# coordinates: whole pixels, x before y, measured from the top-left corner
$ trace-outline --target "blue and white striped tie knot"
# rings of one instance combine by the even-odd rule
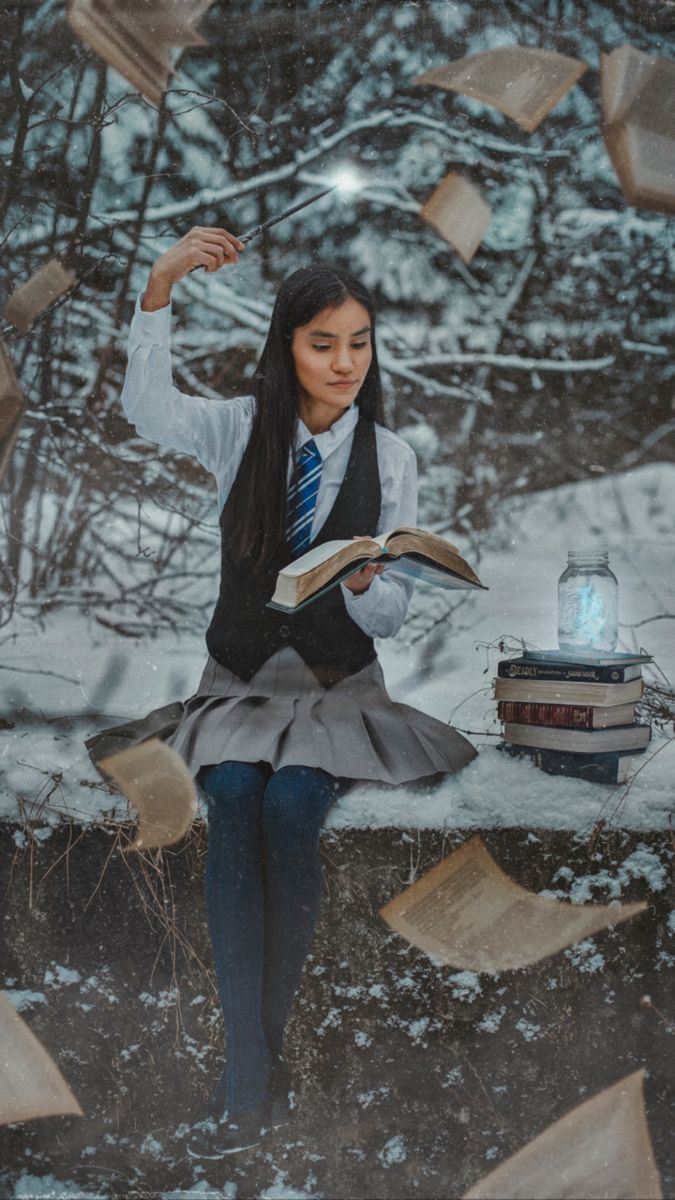
[[[303,446],[288,492],[287,521],[287,537],[294,558],[300,556],[310,543],[312,523],[319,489],[322,466],[322,459],[315,442],[312,438]]]

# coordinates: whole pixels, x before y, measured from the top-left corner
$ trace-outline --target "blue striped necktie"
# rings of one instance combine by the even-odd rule
[[[287,527],[287,537],[294,558],[300,556],[310,543],[312,523],[320,482],[322,466],[322,459],[315,442],[312,438],[303,447],[288,492]]]

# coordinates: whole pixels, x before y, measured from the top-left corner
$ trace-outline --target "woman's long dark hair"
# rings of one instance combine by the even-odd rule
[[[298,418],[298,388],[291,348],[294,329],[307,324],[323,309],[337,307],[351,297],[368,309],[371,325],[372,361],[355,402],[364,416],[385,425],[383,395],[375,339],[375,309],[372,295],[359,280],[343,268],[318,264],[296,270],[283,281],[277,296],[265,345],[255,373],[252,391],[256,402],[252,431],[229,501],[233,511],[235,533],[231,543],[231,551],[236,559],[244,561],[258,574],[273,564],[285,544],[285,530],[288,462],[291,452],[295,456],[294,435]]]

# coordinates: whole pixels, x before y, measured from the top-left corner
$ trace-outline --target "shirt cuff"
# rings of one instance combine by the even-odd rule
[[[172,308],[171,299],[166,306],[151,312],[142,310],[141,305],[144,292],[140,292],[137,297],[130,333],[137,344],[144,345],[170,345]]]
[[[347,588],[344,583],[340,582],[340,587],[345,598],[345,603],[350,617],[356,617],[357,613],[368,622],[369,617],[376,612],[382,598],[380,575],[373,575],[370,583],[370,587],[365,589],[365,592],[352,592],[352,588]]]

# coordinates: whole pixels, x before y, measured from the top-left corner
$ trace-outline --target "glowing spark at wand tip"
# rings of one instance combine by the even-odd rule
[[[337,173],[334,177],[335,182],[334,186],[344,194],[352,194],[360,190],[364,185],[356,173],[356,172],[349,168],[345,168]]]

